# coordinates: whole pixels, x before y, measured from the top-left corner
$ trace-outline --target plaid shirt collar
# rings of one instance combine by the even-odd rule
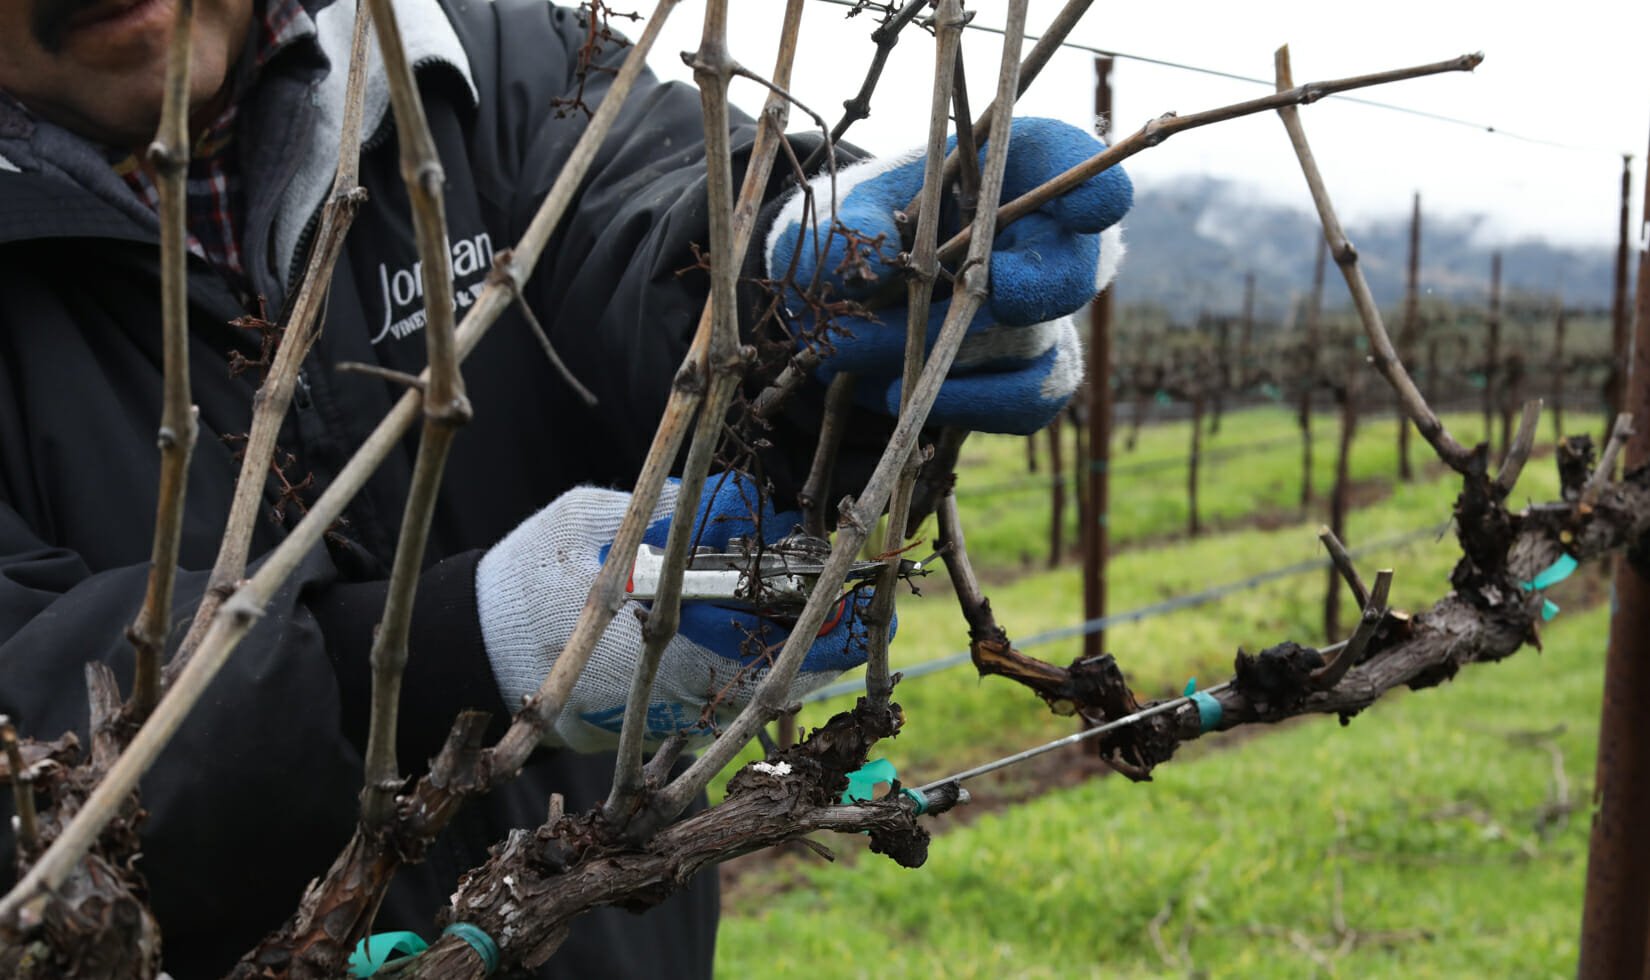
[[[195,140],[185,181],[189,250],[215,267],[239,292],[250,293],[242,257],[240,233],[244,218],[244,201],[239,160],[234,143],[235,125],[241,98],[253,87],[261,70],[277,53],[296,40],[315,34],[314,22],[298,0],[264,0],[250,61],[243,61],[242,76],[232,82],[235,91],[226,108]],[[159,193],[148,170],[135,153],[124,149],[109,152],[110,163],[132,191],[153,210],[159,210]]]

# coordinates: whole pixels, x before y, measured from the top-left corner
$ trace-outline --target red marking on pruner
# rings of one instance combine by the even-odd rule
[[[840,624],[845,615],[846,610],[847,598],[843,597],[839,601],[833,614],[821,627],[815,637],[823,637]]]

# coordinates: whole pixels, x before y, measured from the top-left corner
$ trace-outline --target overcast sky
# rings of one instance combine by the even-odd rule
[[[1486,216],[1483,235],[1492,242],[1539,236],[1576,245],[1615,243],[1622,152],[1634,153],[1633,220],[1637,229],[1650,110],[1650,4],[1639,0],[1566,0],[1546,3],[1391,0],[1368,4],[1297,0],[1117,4],[1098,0],[1070,38],[1079,43],[1269,80],[1273,50],[1289,42],[1297,82],[1341,77],[1445,59],[1479,49],[1488,57],[1473,74],[1455,73],[1364,90],[1367,98],[1492,125],[1526,140],[1328,98],[1304,110],[1305,126],[1338,208],[1347,220],[1407,214],[1411,193],[1420,191],[1426,213]],[[1266,198],[1310,206],[1298,167],[1275,113],[1182,133],[1125,164],[1139,186],[1149,186],[1193,174],[1219,175],[1251,186]],[[795,95],[834,123],[870,63],[872,15],[844,19],[844,8],[813,0],[804,15],[804,41],[796,69]],[[1260,95],[1262,86],[1122,59],[1113,74],[1115,129],[1126,134],[1165,111],[1193,112]],[[868,119],[857,124],[848,138],[874,151],[889,152],[923,142],[933,55],[931,37],[909,30],[895,50]],[[1093,119],[1093,55],[1066,48],[1019,102],[1019,113],[1054,116],[1084,125]],[[732,0],[734,57],[764,75],[770,71],[782,0]],[[662,76],[689,78],[676,53],[697,46],[703,0],[686,0],[672,15],[651,63]],[[963,40],[974,105],[988,101],[1001,47],[997,35],[969,30]],[[977,24],[1001,27],[1006,5],[1002,0],[973,0]],[[1050,20],[1062,0],[1031,0],[1032,29]],[[752,83],[735,81],[734,101],[750,109],[764,94]],[[631,0],[631,8],[651,9],[651,0]]]

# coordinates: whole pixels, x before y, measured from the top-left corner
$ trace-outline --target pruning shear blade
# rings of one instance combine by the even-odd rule
[[[681,599],[743,604],[766,609],[803,606],[824,568],[830,549],[829,541],[797,533],[759,550],[740,538],[732,539],[725,550],[702,549],[692,556],[682,574]],[[665,550],[644,544],[638,548],[626,590],[632,599],[647,600],[657,597],[665,568]],[[861,561],[850,565],[849,580],[863,579],[882,568],[881,562]]]

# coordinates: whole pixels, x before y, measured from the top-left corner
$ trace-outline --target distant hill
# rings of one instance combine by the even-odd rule
[[[1137,190],[1136,203],[1126,220],[1127,255],[1117,294],[1119,303],[1160,305],[1177,321],[1189,321],[1202,312],[1229,314],[1240,310],[1245,273],[1256,273],[1257,316],[1273,320],[1285,317],[1291,293],[1309,291],[1316,247],[1321,235],[1315,214],[1256,197],[1240,184],[1215,178],[1192,178]],[[1610,248],[1562,248],[1537,240],[1501,246],[1506,292],[1553,296],[1561,275],[1567,306],[1605,308],[1611,303],[1614,254]],[[1481,304],[1487,295],[1491,254],[1495,249],[1476,240],[1481,218],[1445,218],[1423,212],[1421,288],[1424,296]],[[1401,301],[1408,245],[1408,211],[1385,221],[1347,228],[1378,302],[1387,308]],[[1331,263],[1325,305],[1332,308],[1347,305],[1345,288]]]

